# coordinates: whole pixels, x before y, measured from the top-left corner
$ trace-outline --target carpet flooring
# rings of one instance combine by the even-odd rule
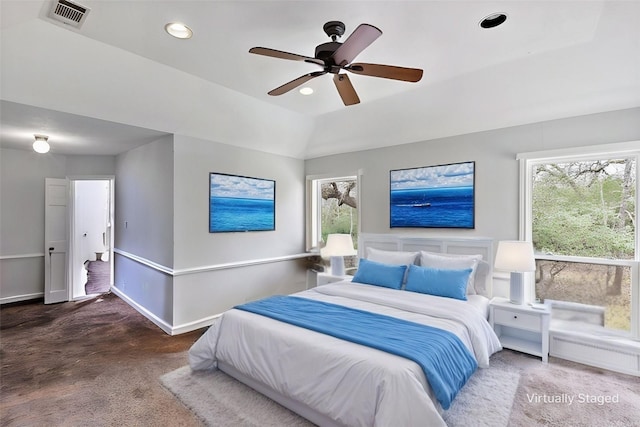
[[[207,427],[221,427],[235,425],[250,427],[278,427],[282,426],[309,427],[314,425],[220,371],[192,371],[188,365],[162,376],[161,381],[178,399],[195,413]],[[520,376],[519,371],[495,357],[491,368],[478,370],[459,393],[448,411],[444,411],[443,418],[449,427],[469,427],[469,420],[473,420],[473,427],[507,427],[512,405]]]
[[[188,364],[187,350],[204,331],[200,330],[177,336],[169,336],[115,295],[106,294],[98,298],[44,306],[41,301],[0,306],[0,425],[8,427],[19,426],[202,426],[203,422],[160,384],[160,377]],[[640,426],[640,379],[554,358],[546,366],[537,358],[506,350],[494,355],[519,371],[520,378],[508,423],[509,427],[550,426],[584,427],[599,426]],[[615,402],[578,402],[581,393]],[[574,397],[573,404],[567,401],[549,402],[563,397]]]
[[[202,425],[197,417],[176,400],[157,380],[160,376],[187,363],[186,350],[202,334],[202,330],[178,336],[169,336],[114,294],[106,294],[100,297],[76,302],[46,305],[41,302],[0,306],[0,423],[3,427],[44,426],[176,426],[193,427]]]

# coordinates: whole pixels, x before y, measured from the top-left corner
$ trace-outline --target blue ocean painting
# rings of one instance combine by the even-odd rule
[[[397,170],[392,170],[390,174],[391,187],[390,198],[390,227],[397,227],[462,228],[474,228],[474,161],[447,165],[420,168]]]
[[[275,229],[275,181],[262,179],[222,174],[210,173],[210,204],[209,231],[213,233],[218,232],[263,231]]]

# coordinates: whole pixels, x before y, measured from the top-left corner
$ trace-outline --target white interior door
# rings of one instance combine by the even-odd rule
[[[67,179],[46,178],[45,187],[45,269],[44,300],[45,304],[69,301],[69,295],[67,275],[68,262],[67,258],[68,238],[68,214],[69,184]]]

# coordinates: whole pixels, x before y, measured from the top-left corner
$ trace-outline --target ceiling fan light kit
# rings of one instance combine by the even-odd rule
[[[282,59],[301,61],[321,66],[323,70],[306,74],[268,92],[269,95],[278,96],[288,92],[312,79],[328,73],[334,74],[333,82],[345,106],[358,104],[360,100],[347,74],[340,72],[344,70],[355,74],[411,82],[417,82],[422,78],[423,70],[414,68],[408,68],[389,65],[358,63],[352,63],[356,56],[382,35],[382,31],[373,25],[367,24],[360,24],[343,43],[336,40],[345,34],[345,24],[339,21],[330,21],[324,24],[323,29],[332,41],[321,44],[315,47],[314,57],[310,57],[263,47],[256,47],[249,49],[250,53]]]

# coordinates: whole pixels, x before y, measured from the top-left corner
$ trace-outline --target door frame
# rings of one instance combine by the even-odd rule
[[[69,301],[73,301],[73,276],[71,273],[74,267],[75,251],[76,252],[74,231],[76,218],[75,217],[75,187],[74,183],[77,181],[109,181],[109,223],[107,227],[108,239],[108,254],[110,263],[109,272],[109,287],[113,286],[114,280],[113,244],[114,234],[115,198],[115,175],[72,175],[68,177],[70,190],[69,193],[69,207],[70,223],[68,232],[69,234],[69,254],[67,270],[68,275],[67,288]]]
[[[74,267],[75,251],[76,252],[74,231],[75,229],[75,187],[74,183],[77,181],[109,181],[109,205],[108,246],[108,258],[110,262],[110,288],[114,283],[114,264],[113,259],[114,225],[115,205],[114,207],[115,197],[115,175],[79,175],[77,176],[68,176],[70,189],[69,194],[70,199],[68,204],[69,208],[70,223],[68,231],[69,251],[67,270],[67,281],[68,301],[74,300],[73,293],[73,276],[72,272]]]

